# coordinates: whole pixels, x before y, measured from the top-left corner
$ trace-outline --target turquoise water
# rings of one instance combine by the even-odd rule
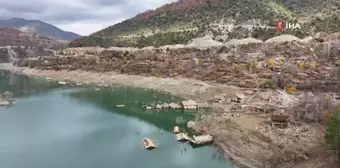
[[[141,107],[145,104],[152,104],[158,101],[168,102],[181,100],[180,98],[165,94],[140,89],[124,88],[109,88],[96,91],[92,88],[62,88],[54,82],[50,82],[11,74],[7,72],[0,72],[0,90],[10,90],[16,94],[16,100],[11,107],[0,107],[0,168],[7,168],[183,168],[232,168],[231,163],[223,161],[213,157],[217,150],[210,146],[198,148],[193,148],[187,143],[176,142],[171,131],[176,124],[183,128],[189,120],[194,118],[194,112],[184,112],[180,110],[152,111],[146,111]],[[153,138],[159,147],[150,151],[142,149],[141,140],[145,137]],[[125,104],[125,107],[117,108],[116,104]],[[182,150],[186,148],[186,153]]]

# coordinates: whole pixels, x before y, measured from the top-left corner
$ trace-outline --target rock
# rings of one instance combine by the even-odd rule
[[[13,93],[6,91],[2,94],[3,99],[7,101],[12,101],[13,97]]]
[[[207,102],[203,103],[198,104],[197,108],[208,108],[209,106]]]
[[[169,106],[169,108],[174,109],[180,109],[181,107],[179,104],[175,103],[170,103]]]
[[[180,131],[178,126],[175,126],[173,129],[174,134],[175,133],[179,133]]]
[[[6,106],[10,105],[10,102],[2,100],[2,102],[0,99],[0,106]]]
[[[313,98],[315,95],[311,92],[307,92],[306,95],[307,98]]]
[[[154,107],[157,109],[162,109],[164,107],[162,105],[158,104]]]
[[[150,106],[145,106],[145,109],[150,110],[154,108]]]
[[[193,121],[189,121],[187,124],[187,128],[194,128],[195,126],[195,122]]]
[[[170,105],[167,103],[165,103],[161,106],[164,108],[170,108]]]
[[[58,84],[65,85],[68,83],[60,81],[59,80]]]

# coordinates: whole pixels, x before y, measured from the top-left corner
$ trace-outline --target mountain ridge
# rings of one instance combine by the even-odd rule
[[[82,36],[72,32],[65,31],[51,24],[38,20],[27,20],[23,18],[10,18],[12,19],[4,20],[0,20],[0,27],[6,27],[18,29],[18,30],[30,33],[36,33],[45,36],[53,38],[59,40],[65,40],[70,41],[78,38]]]

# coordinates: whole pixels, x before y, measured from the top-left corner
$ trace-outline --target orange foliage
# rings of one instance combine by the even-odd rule
[[[332,113],[328,111],[324,112],[323,111],[322,117],[322,121],[325,122],[330,119],[332,118]]]

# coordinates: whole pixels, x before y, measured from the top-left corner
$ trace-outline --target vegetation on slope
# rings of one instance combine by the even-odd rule
[[[104,29],[89,36],[78,39],[70,43],[70,47],[95,46],[107,47],[111,46],[126,47],[135,47],[156,46],[187,43],[194,38],[201,37],[208,34],[213,35],[217,40],[224,41],[233,38],[254,37],[264,40],[280,34],[274,29],[268,29],[268,27],[275,27],[275,19],[283,19],[288,22],[301,22],[303,29],[298,31],[285,32],[301,37],[309,35],[318,31],[322,31],[333,32],[340,31],[340,26],[337,22],[339,18],[340,3],[329,0],[324,1],[318,0],[303,0],[301,1],[291,0],[197,0],[181,0],[172,4],[168,4],[153,11],[147,11],[135,17]],[[226,36],[229,38],[218,38],[222,36]],[[231,24],[235,28],[229,28]]]

